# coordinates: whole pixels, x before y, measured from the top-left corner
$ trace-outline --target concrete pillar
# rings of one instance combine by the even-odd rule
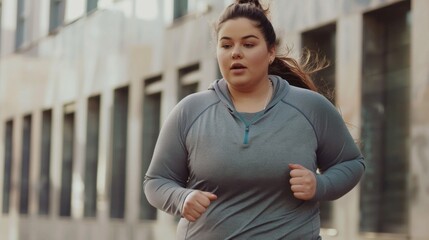
[[[420,240],[427,239],[429,235],[429,231],[427,218],[429,210],[429,179],[427,174],[429,170],[429,113],[427,104],[429,100],[429,48],[427,44],[429,41],[429,33],[428,29],[429,23],[429,15],[426,13],[429,8],[429,1],[425,0],[412,0],[411,5],[411,82],[411,96],[410,123],[411,127],[410,132],[410,185],[409,194],[410,220],[409,224],[411,240]]]
[[[362,32],[362,15],[359,13],[340,17],[337,23],[337,36],[336,40],[337,44],[336,69],[336,105],[354,139],[358,140],[360,136],[361,115],[360,111],[361,107],[361,74]],[[359,221],[359,187],[355,187],[353,190],[335,202],[334,207],[334,216],[335,226],[338,226],[339,234],[337,239],[348,239],[358,235]]]

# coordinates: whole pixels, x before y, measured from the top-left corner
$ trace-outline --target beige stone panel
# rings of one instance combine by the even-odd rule
[[[86,136],[87,100],[84,96],[82,96],[76,100],[75,104],[76,108],[75,115],[75,134],[73,167],[72,180],[71,208],[71,214],[73,218],[80,219],[83,217],[84,211],[84,192],[85,160],[86,140]]]
[[[336,64],[336,100],[337,107],[344,120],[348,126],[349,130],[354,138],[358,141],[360,134],[360,114],[361,92],[360,87],[361,81],[361,77],[362,27],[362,16],[358,13],[341,17],[338,21],[337,26],[337,35],[336,39],[337,43]],[[338,235],[337,239],[355,239],[358,233],[359,213],[359,185],[350,192],[335,202],[334,207],[334,222],[338,229]]]
[[[340,6],[340,0],[326,0],[322,1],[306,0],[298,0],[280,1],[274,0],[271,5],[273,21],[274,26],[281,28],[287,32],[298,30],[310,29],[334,21],[340,14],[341,9]]]
[[[428,175],[429,167],[429,113],[428,109],[429,95],[429,49],[428,45],[429,39],[429,34],[428,30],[429,22],[429,15],[426,13],[429,8],[429,1],[423,0],[411,0],[412,13],[411,22],[412,23],[411,32],[411,64],[411,127],[410,152],[411,156],[410,169],[410,192],[409,196],[410,216],[410,229],[411,239],[416,240],[421,240],[428,239],[429,233],[428,223],[427,219],[429,211],[429,179]]]
[[[61,177],[62,155],[62,144],[63,140],[62,136],[63,126],[63,104],[57,102],[52,108],[52,127],[51,152],[50,175],[50,179],[51,183],[50,187],[50,217],[56,218],[59,214],[59,204],[61,184]]]
[[[32,110],[41,106],[49,96],[49,75],[50,61],[43,59],[39,59],[23,56],[25,55],[11,55],[11,56],[3,59],[1,63],[1,77],[2,79],[0,93],[1,93],[0,97],[2,105],[2,109],[4,112],[3,117],[7,118],[31,112]]]
[[[42,115],[40,111],[34,111],[32,114],[32,120],[31,125],[32,123],[31,141],[30,170],[29,175],[30,173],[29,180],[29,212],[30,216],[34,216],[38,214],[39,191],[40,187],[39,183],[40,175],[40,169],[41,147],[41,133],[42,119]]]
[[[106,222],[109,217],[109,202],[110,176],[111,148],[112,140],[110,136],[112,131],[111,129],[112,119],[111,117],[113,105],[113,91],[106,87],[103,91],[101,95],[100,112],[100,125],[99,154],[98,158],[97,181],[97,220],[104,224],[108,224]]]
[[[142,97],[143,87],[142,81],[132,81],[130,88],[128,122],[127,156],[126,165],[126,203],[125,210],[126,214],[125,218],[128,223],[138,222],[140,210],[140,198],[143,187],[142,178],[141,173],[142,125]]]

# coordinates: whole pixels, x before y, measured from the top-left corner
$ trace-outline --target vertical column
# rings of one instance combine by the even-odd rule
[[[109,235],[109,210],[110,206],[109,201],[110,175],[109,173],[111,157],[111,149],[110,147],[112,143],[111,131],[112,120],[113,90],[109,88],[108,83],[104,87],[101,97],[100,114],[100,128],[99,151],[97,171],[97,220],[101,223],[99,228],[103,230],[97,235],[101,239],[108,239]]]
[[[358,139],[360,134],[361,85],[361,69],[362,37],[362,16],[359,14],[341,16],[338,21],[337,28],[336,77],[336,100],[337,107],[348,126],[353,138]],[[357,236],[358,228],[357,230],[359,215],[359,194],[358,187],[357,187],[340,199],[335,202],[334,209],[334,225],[338,227],[340,239],[346,236],[352,238],[351,236]]]
[[[37,111],[33,112],[32,116],[33,121],[32,122],[33,128],[32,126],[31,141],[31,148],[30,153],[31,151],[30,164],[30,172],[29,205],[29,211],[30,215],[38,215],[38,205],[39,181],[40,166],[41,146],[41,136],[42,116],[41,111]]]
[[[411,61],[411,113],[410,159],[410,190],[409,194],[410,200],[410,231],[411,239],[416,240],[421,240],[426,239],[429,234],[429,229],[427,226],[427,214],[429,211],[429,178],[427,174],[429,170],[429,113],[427,105],[429,101],[429,48],[427,44],[429,41],[429,34],[428,30],[429,22],[429,15],[426,13],[429,8],[429,1],[425,0],[412,0],[411,7]]]
[[[129,97],[129,109],[128,132],[127,136],[128,140],[127,152],[129,153],[127,156],[126,177],[127,191],[126,204],[126,221],[129,223],[138,221],[139,212],[140,192],[141,192],[142,184],[140,181],[141,157],[140,151],[141,145],[141,133],[142,121],[141,116],[142,90],[142,83],[140,79],[137,78],[130,82]]]
[[[71,216],[74,218],[82,218],[83,214],[84,202],[84,172],[85,160],[86,128],[87,106],[87,99],[81,94],[76,101],[75,110],[75,143],[73,151],[75,152],[72,175],[72,182],[71,209]]]
[[[50,215],[52,219],[56,219],[59,214],[59,204],[61,184],[62,148],[62,144],[63,140],[62,138],[63,118],[63,108],[62,103],[58,101],[53,107],[52,124],[52,140],[51,157],[50,175],[51,182],[50,203]]]

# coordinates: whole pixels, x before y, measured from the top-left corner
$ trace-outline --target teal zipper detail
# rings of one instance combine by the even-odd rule
[[[246,121],[240,113],[236,112],[236,116],[244,123],[245,127],[244,135],[243,140],[243,144],[247,145],[248,143],[249,145],[249,138],[250,126],[260,118],[264,113],[265,112],[261,112],[261,113],[254,116],[250,121]]]
[[[251,123],[247,122],[241,115],[241,114],[237,112],[236,116],[244,123],[245,127],[244,137],[243,140],[243,144],[248,144],[249,142],[249,135],[250,127]]]
[[[245,130],[243,144],[248,144],[249,142],[249,136],[250,126],[246,125]]]

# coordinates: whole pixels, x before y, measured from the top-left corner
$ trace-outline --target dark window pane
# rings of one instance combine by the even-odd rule
[[[150,94],[146,93],[144,97],[143,112],[143,132],[142,155],[142,177],[141,181],[143,183],[145,174],[149,166],[157,139],[159,133],[160,125],[161,96],[161,93],[154,93]],[[141,189],[140,219],[151,220],[155,220],[157,216],[156,214],[157,210],[149,204],[142,188]],[[157,78],[153,81],[147,80],[145,86],[146,87],[152,83],[161,80],[161,78]]]
[[[176,19],[181,17],[187,14],[188,10],[188,0],[174,0],[174,14],[173,18]]]
[[[97,9],[98,1],[99,0],[87,0],[87,12],[91,12]]]
[[[11,178],[13,158],[13,121],[11,120],[6,122],[5,131],[5,154],[3,182],[3,190],[2,213],[4,214],[9,214],[10,200],[11,182]]]
[[[407,195],[408,157],[407,140],[409,136],[409,132],[410,72],[410,1],[405,1],[365,14],[364,19],[363,72],[362,93],[362,130],[361,134],[363,145],[363,152],[366,158],[367,169],[361,184],[360,205],[361,212],[360,217],[360,230],[366,232],[407,233],[408,225],[408,210]]]
[[[65,11],[65,0],[51,0],[50,3],[50,17],[49,28],[49,32],[55,32],[62,25],[64,21]]]
[[[17,20],[16,33],[15,44],[15,48],[18,49],[24,42],[26,24],[25,11],[25,0],[18,0],[17,3]]]
[[[62,167],[61,182],[60,205],[60,216],[71,216],[71,204],[72,184],[73,162],[74,155],[73,151],[74,147],[74,135],[75,121],[73,112],[64,112],[63,131]]]
[[[23,122],[23,130],[22,149],[21,168],[20,189],[19,213],[23,214],[28,214],[29,193],[30,171],[30,161],[31,139],[31,115],[29,115],[24,117]]]
[[[97,187],[97,176],[98,158],[99,136],[100,107],[100,96],[90,97],[88,101],[87,120],[86,152],[85,175],[84,183],[85,187],[84,196],[84,217],[96,217]]]
[[[197,92],[198,88],[198,79],[193,80],[189,82],[186,80],[189,76],[198,71],[199,71],[199,64],[196,64],[179,70],[178,78],[179,91],[178,95],[179,99],[178,100],[182,99],[189,94]]]
[[[51,150],[51,143],[52,121],[52,110],[45,110],[42,115],[42,130],[41,153],[40,177],[39,182],[39,214],[44,215],[49,215],[50,195],[50,172]]]
[[[113,122],[112,155],[112,164],[110,200],[110,218],[124,218],[126,186],[126,164],[127,152],[126,154],[127,144],[128,106],[128,86],[120,89],[115,90],[114,97]]]
[[[323,95],[329,99],[334,103],[335,101],[335,74],[336,68],[335,64],[336,48],[336,24],[331,24],[326,26],[313,30],[303,33],[302,38],[302,46],[307,49],[310,50],[313,55],[321,59],[325,58],[328,62],[329,66],[315,73],[312,77],[314,82]]]

